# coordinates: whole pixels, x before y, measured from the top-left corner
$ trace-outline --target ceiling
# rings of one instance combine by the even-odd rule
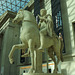
[[[4,13],[6,13],[4,12],[8,10],[11,11],[16,12],[20,9],[24,8],[25,4],[26,6],[27,4],[30,0],[0,0],[0,16]]]

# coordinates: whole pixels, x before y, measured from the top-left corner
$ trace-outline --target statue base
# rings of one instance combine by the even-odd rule
[[[62,75],[64,74],[60,74],[52,73],[25,73],[22,75]]]

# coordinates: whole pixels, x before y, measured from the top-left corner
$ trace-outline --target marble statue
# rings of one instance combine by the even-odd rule
[[[44,39],[43,41],[45,35],[46,36],[52,37],[53,35],[53,23],[52,18],[50,14],[47,14],[47,11],[45,9],[41,9],[40,12],[40,16],[38,15],[40,20],[38,25],[40,29],[40,37],[41,45],[39,49],[40,50],[41,48],[41,51],[44,43]]]
[[[32,66],[30,70],[29,69],[29,73],[33,73],[35,71],[34,64],[35,64],[34,61],[35,55],[34,51],[41,51],[41,50],[46,48],[48,49],[48,53],[50,57],[51,57],[55,64],[55,68],[54,72],[57,72],[57,66],[60,60],[61,60],[61,56],[60,52],[62,51],[61,48],[62,47],[61,42],[60,40],[54,32],[53,29],[53,22],[51,16],[52,15],[46,15],[46,10],[44,9],[41,10],[41,16],[39,16],[40,20],[39,27],[40,27],[40,31],[39,32],[38,26],[35,19],[34,15],[30,12],[26,10],[21,10],[23,9],[19,10],[19,11],[13,21],[14,23],[18,23],[18,22],[22,21],[21,31],[20,36],[20,38],[22,42],[22,44],[18,44],[13,46],[9,54],[9,60],[12,65],[14,61],[13,58],[13,54],[16,49],[22,49],[26,50],[24,49],[28,48],[28,53],[26,55],[30,54],[31,58],[31,62]],[[56,62],[54,57],[54,53],[56,54],[58,61]],[[24,55],[26,54],[22,55],[22,57],[26,56]],[[36,62],[39,63],[39,62],[40,61]]]

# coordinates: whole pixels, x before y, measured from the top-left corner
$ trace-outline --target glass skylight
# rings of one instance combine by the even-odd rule
[[[24,6],[31,0],[0,0],[0,15],[2,15],[5,11],[9,10],[10,11],[16,12],[20,9],[24,8]]]

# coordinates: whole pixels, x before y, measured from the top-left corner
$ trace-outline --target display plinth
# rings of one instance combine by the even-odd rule
[[[25,73],[22,75],[62,75],[64,74],[60,74],[52,73],[54,74],[46,73]]]

